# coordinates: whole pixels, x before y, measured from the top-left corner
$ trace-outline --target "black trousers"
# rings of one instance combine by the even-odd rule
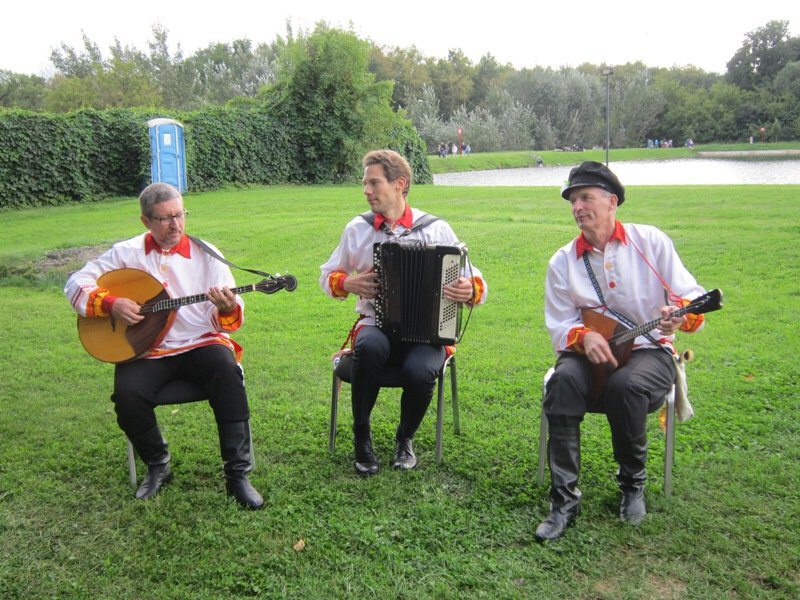
[[[387,366],[397,366],[400,370],[402,386],[400,421],[396,436],[412,438],[422,421],[431,401],[436,379],[445,361],[445,350],[443,346],[424,344],[391,342],[377,326],[364,326],[358,332],[354,348],[351,385],[354,435],[358,439],[364,439],[370,433],[370,416],[376,402],[380,387],[381,374]]]
[[[207,390],[210,404],[218,424],[249,420],[248,402],[241,369],[236,362],[233,353],[226,347],[216,343],[194,349],[184,353],[156,359],[142,359],[116,365],[115,371],[113,399],[119,427],[131,438],[142,434],[156,426],[154,398],[162,387],[173,380],[183,380],[195,383]]]
[[[646,433],[646,416],[660,407],[674,382],[675,368],[672,358],[662,350],[653,348],[633,351],[626,364],[616,370],[609,376],[602,396],[596,405],[590,405],[587,397],[590,390],[592,365],[584,355],[571,352],[560,353],[555,366],[555,372],[548,382],[544,403],[544,410],[549,422],[555,425],[567,425],[580,422],[588,411],[605,413],[614,439],[633,440]]]

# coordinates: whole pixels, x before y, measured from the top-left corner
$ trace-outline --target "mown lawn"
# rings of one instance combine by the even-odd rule
[[[366,207],[359,187],[282,187],[188,194],[189,231],[214,242],[238,265],[297,275],[300,285],[294,294],[246,295],[247,323],[236,339],[243,344],[258,464],[252,479],[268,499],[265,511],[242,512],[225,496],[211,410],[201,404],[158,410],[173,456],[175,481],[151,503],[135,501],[128,483],[123,440],[109,398],[113,367],[90,359],[78,342],[73,314],[60,289],[70,267],[56,259],[81,246],[104,246],[140,231],[135,198],[0,214],[0,322],[5,339],[0,379],[0,592],[1,598],[473,598],[795,598],[800,596],[800,497],[797,312],[800,228],[793,212],[800,186],[632,187],[619,214],[624,221],[656,223],[672,236],[683,259],[704,286],[725,291],[725,309],[709,315],[706,330],[679,341],[698,355],[689,368],[690,393],[697,417],[678,427],[673,497],[661,495],[663,444],[656,420],[652,418],[648,518],[638,530],[619,523],[608,428],[601,416],[588,417],[583,428],[583,514],[564,539],[544,547],[534,542],[534,528],[547,511],[547,488],[534,483],[541,377],[553,359],[542,318],[544,268],[551,253],[576,233],[566,203],[550,188],[454,188],[421,186],[411,189],[411,202],[449,220],[490,282],[489,302],[475,310],[458,354],[462,436],[453,436],[451,414],[446,414],[443,464],[434,465],[434,416],[429,414],[418,435],[419,470],[403,474],[387,471],[364,481],[352,470],[347,401],[342,406],[336,454],[327,455],[331,357],[354,319],[352,299],[340,304],[324,296],[317,285],[318,269],[335,246],[345,222]],[[376,448],[384,463],[389,461],[397,415],[397,391],[385,391],[374,415]],[[239,285],[257,278],[237,272]]]

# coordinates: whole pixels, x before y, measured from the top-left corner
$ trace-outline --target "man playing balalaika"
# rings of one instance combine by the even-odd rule
[[[100,282],[105,274],[122,269],[133,270],[160,283],[174,298],[205,290],[209,302],[195,303],[178,310],[173,323],[152,348],[116,365],[113,398],[118,423],[149,469],[136,493],[136,497],[145,501],[155,496],[172,477],[168,447],[157,424],[153,400],[164,386],[175,380],[190,381],[206,390],[217,423],[227,491],[239,504],[251,509],[261,509],[265,501],[247,478],[252,468],[248,402],[242,374],[235,355],[239,349],[228,334],[239,329],[243,321],[243,300],[231,291],[235,281],[229,268],[184,233],[187,214],[180,191],[165,183],[155,183],[145,187],[140,196],[141,220],[147,232],[117,244],[96,259],[90,261],[69,278],[64,291],[73,308],[81,317],[110,321],[116,329],[133,328],[146,323],[140,303],[122,295],[117,296]],[[218,253],[209,243],[204,245]]]
[[[646,514],[644,495],[647,443],[645,426],[647,414],[660,407],[674,382],[676,368],[671,354],[675,331],[696,331],[703,323],[702,314],[679,315],[689,300],[705,293],[679,259],[671,240],[656,227],[621,223],[616,219],[617,208],[625,201],[625,190],[615,174],[600,163],[588,161],[573,169],[561,194],[568,202],[581,234],[554,254],[547,267],[545,293],[545,321],[557,358],[554,372],[547,385],[543,409],[549,426],[549,461],[551,477],[551,512],[535,531],[538,541],[557,539],[578,515],[581,493],[577,486],[580,462],[580,425],[590,402],[598,402],[610,425],[614,457],[619,464],[618,481],[622,493],[620,519],[633,525],[640,523]],[[620,355],[595,324],[601,319],[621,321],[627,327],[653,322],[649,328],[633,340],[632,352]]]

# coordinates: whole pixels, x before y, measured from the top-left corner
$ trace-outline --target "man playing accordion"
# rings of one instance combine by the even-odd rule
[[[406,200],[412,178],[411,167],[401,155],[391,150],[379,150],[368,153],[364,158],[364,193],[371,211],[355,217],[346,226],[338,246],[321,269],[320,285],[329,296],[342,300],[352,293],[358,297],[355,309],[361,317],[354,328],[353,355],[351,384],[356,472],[363,477],[377,473],[380,464],[372,445],[370,416],[380,390],[380,374],[387,365],[399,365],[403,380],[399,424],[397,428],[393,468],[404,470],[413,469],[417,463],[412,441],[431,401],[437,375],[446,359],[446,347],[438,344],[403,341],[386,335],[376,323],[375,301],[380,286],[374,267],[374,244],[393,241],[412,242],[427,245],[457,245],[459,241],[452,229],[446,222],[417,209],[412,209]],[[449,301],[471,305],[486,302],[487,286],[479,270],[473,267],[442,288],[442,293]]]

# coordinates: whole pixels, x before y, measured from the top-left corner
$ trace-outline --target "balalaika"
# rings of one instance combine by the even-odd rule
[[[397,341],[446,345],[454,344],[459,337],[461,326],[461,305],[444,297],[443,288],[449,284],[455,282],[464,270],[467,259],[467,249],[464,243],[452,246],[428,245],[419,241],[375,243],[373,250],[374,267],[379,286],[375,300],[376,324],[390,339]]]

